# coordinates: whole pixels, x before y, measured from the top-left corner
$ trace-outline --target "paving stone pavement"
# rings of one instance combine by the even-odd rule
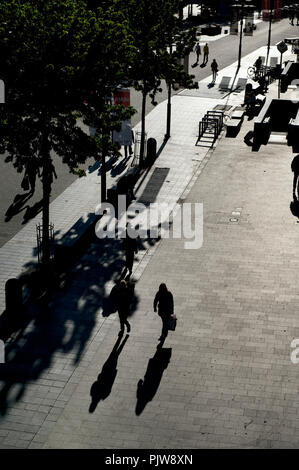
[[[170,168],[165,182],[156,197],[156,202],[168,201],[173,207],[179,198],[191,203],[203,202],[204,234],[203,246],[197,250],[186,250],[182,239],[165,239],[151,246],[145,241],[134,264],[135,296],[133,312],[130,318],[132,329],[129,337],[118,340],[119,321],[116,314],[103,316],[104,300],[120,271],[123,260],[120,241],[108,240],[94,243],[74,268],[64,291],[57,294],[50,305],[51,317],[30,324],[8,356],[17,364],[0,392],[0,448],[212,448],[216,447],[268,448],[299,447],[296,434],[299,424],[297,417],[298,367],[290,362],[290,342],[299,335],[299,321],[296,316],[298,299],[296,275],[299,266],[296,257],[298,223],[290,211],[292,194],[291,151],[287,146],[270,144],[253,153],[243,142],[244,135],[254,126],[246,117],[237,139],[222,137],[214,151],[194,148],[196,124],[207,107],[215,104],[202,99],[177,96],[172,107],[180,107],[181,118],[173,121],[175,132],[152,170],[147,175],[137,193],[140,198],[155,168]],[[175,333],[170,332],[161,350],[156,350],[162,322],[153,312],[152,301],[160,282],[166,282],[174,296],[178,325]],[[98,396],[99,402],[91,409],[91,393]],[[158,140],[161,128],[151,130]],[[191,100],[197,102],[198,109],[190,109]],[[158,110],[154,110],[153,122],[157,121]],[[238,94],[231,97],[237,105]]]

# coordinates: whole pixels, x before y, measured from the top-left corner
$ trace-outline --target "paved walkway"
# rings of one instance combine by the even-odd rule
[[[179,200],[204,203],[204,244],[200,250],[185,250],[183,240],[168,239],[155,244],[144,243],[134,264],[135,293],[130,336],[118,341],[118,319],[116,315],[105,316],[105,298],[122,268],[123,256],[119,240],[108,240],[94,243],[74,268],[65,289],[52,301],[50,318],[31,323],[20,339],[8,352],[8,360],[15,364],[0,393],[0,448],[190,448],[213,447],[298,447],[297,389],[299,384],[296,366],[290,362],[290,341],[299,335],[299,321],[296,317],[298,298],[296,276],[299,267],[296,255],[298,225],[289,208],[292,191],[290,165],[293,155],[289,147],[271,144],[254,153],[243,142],[244,135],[253,128],[253,121],[245,121],[237,139],[222,137],[215,150],[195,146],[198,122],[205,112],[218,104],[237,105],[243,101],[243,93],[234,92],[224,99],[180,95],[173,98],[172,136],[136,193],[140,199],[146,194],[157,202],[168,202],[173,205]],[[178,324],[177,331],[170,334],[161,350],[156,349],[161,329],[160,319],[152,311],[152,301],[159,283],[167,282],[174,295]],[[166,108],[164,102],[147,117],[148,135],[156,138],[159,146],[163,139]],[[169,169],[161,189],[150,194],[148,185],[159,169]],[[77,180],[74,193],[84,186],[81,195],[97,181],[92,173],[89,179]],[[235,65],[221,72],[223,76],[234,75]],[[248,57],[243,62],[245,69],[254,57]],[[98,197],[87,208],[92,213]],[[71,195],[61,195],[63,204]],[[91,409],[91,392],[96,406]],[[270,93],[275,95],[276,89],[273,83]]]

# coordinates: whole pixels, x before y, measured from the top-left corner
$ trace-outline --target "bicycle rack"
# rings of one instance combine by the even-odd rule
[[[201,140],[204,141],[203,137],[207,137],[212,134],[212,147],[220,133],[223,126],[223,111],[212,111],[208,111],[203,118],[199,123],[199,129],[198,138],[196,144]],[[208,141],[210,142],[210,138]]]

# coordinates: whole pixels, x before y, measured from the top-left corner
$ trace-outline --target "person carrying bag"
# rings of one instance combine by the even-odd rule
[[[154,303],[154,310],[156,313],[158,305],[158,314],[162,320],[162,330],[161,337],[158,339],[161,341],[167,337],[168,331],[170,329],[174,331],[176,324],[176,318],[174,314],[174,305],[173,296],[171,292],[167,288],[166,283],[161,283],[159,289],[155,296]]]

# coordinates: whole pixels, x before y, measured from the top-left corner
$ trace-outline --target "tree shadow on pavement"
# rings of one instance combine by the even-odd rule
[[[156,393],[160,384],[164,371],[168,366],[171,356],[172,352],[172,348],[162,348],[158,347],[156,352],[154,356],[150,359],[148,365],[144,379],[140,379],[137,386],[137,402],[135,411],[136,415],[140,415],[143,411],[148,402],[152,400]]]
[[[98,404],[101,400],[105,400],[110,394],[117,374],[117,364],[118,358],[125,344],[129,337],[128,333],[122,342],[121,335],[117,340],[108,358],[103,366],[101,371],[96,380],[91,387],[90,393],[92,400],[89,408],[89,412],[92,413],[96,408]]]
[[[119,281],[125,258],[121,239],[97,238],[95,234],[94,221],[94,214],[90,214],[91,228],[83,245],[77,244],[68,256],[70,263],[64,270],[57,272],[42,282],[37,265],[33,260],[23,267],[27,269],[22,275],[23,284],[29,292],[33,292],[32,299],[22,314],[22,328],[16,335],[6,334],[0,325],[0,338],[6,339],[6,364],[0,364],[0,412],[4,415],[13,404],[21,399],[30,383],[30,394],[39,388],[41,382],[36,382],[46,374],[52,374],[52,370],[60,369],[62,376],[62,386],[76,370],[89,344],[96,336],[105,319],[101,314],[112,283]],[[160,239],[141,239],[139,243],[139,251],[145,251]],[[63,238],[63,242],[67,248],[76,235],[73,226]],[[134,293],[129,315],[133,316],[139,303],[139,297]],[[62,259],[67,252],[62,251],[59,255]],[[37,255],[35,247],[32,256]],[[47,393],[42,397],[47,400]],[[50,284],[50,289],[44,288]],[[117,331],[119,326],[117,318]],[[78,228],[77,222],[74,227]]]

